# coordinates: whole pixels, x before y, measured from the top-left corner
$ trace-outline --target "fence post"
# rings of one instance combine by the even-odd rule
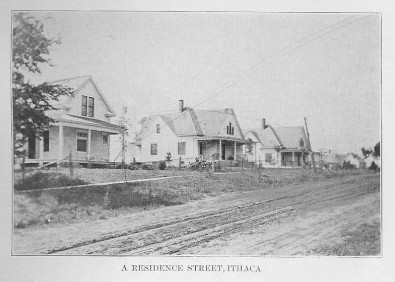
[[[181,169],[181,165],[182,157],[180,155],[179,160],[179,169]]]
[[[73,167],[72,158],[72,154],[70,151],[69,156],[69,168],[70,176],[73,176]]]

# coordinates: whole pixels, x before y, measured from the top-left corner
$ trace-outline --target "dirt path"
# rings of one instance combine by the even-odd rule
[[[293,255],[304,254],[312,247],[311,242],[319,243],[326,238],[335,240],[341,228],[347,225],[356,225],[367,220],[371,220],[378,215],[379,211],[371,212],[377,205],[378,197],[379,177],[359,176],[358,178],[334,179],[323,182],[266,189],[259,191],[239,193],[207,199],[183,205],[143,212],[125,217],[44,229],[17,231],[14,237],[14,254],[51,254],[144,255],[202,254],[219,255],[228,254],[237,255],[241,254],[256,255]]]

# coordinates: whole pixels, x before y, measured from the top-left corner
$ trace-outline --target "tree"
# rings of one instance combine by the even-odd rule
[[[362,153],[365,160],[370,159],[371,163],[370,164],[369,168],[376,171],[380,170],[380,167],[376,164],[378,163],[379,165],[379,159],[381,155],[380,148],[380,142],[378,142],[374,147],[373,149],[369,149],[361,148]],[[375,161],[371,161],[372,159]]]
[[[369,149],[361,148],[362,154],[365,159],[369,157],[370,156],[372,156],[376,158],[380,157],[380,142],[378,142],[374,147],[373,149]]]
[[[281,145],[275,145],[274,149],[275,149],[277,156],[277,162],[281,162],[281,160],[279,160],[280,156],[280,154],[281,150],[285,149],[285,147]]]
[[[361,148],[362,154],[365,159],[369,157],[373,152],[371,149],[366,149],[363,147]]]
[[[122,109],[119,121],[118,120],[118,124],[121,128],[121,133],[119,137],[120,139],[121,144],[122,160],[122,166],[124,166],[125,162],[125,155],[127,148],[127,142],[128,142],[127,138],[129,134],[128,133],[128,126],[130,126],[129,120],[128,120],[127,116],[128,110],[126,106],[125,105]]]
[[[374,146],[374,150],[373,155],[375,157],[380,157],[380,142],[379,142]]]
[[[250,155],[254,154],[253,153],[253,142],[251,138],[248,138],[246,141],[246,153]]]
[[[71,89],[63,86],[44,83],[37,85],[33,85],[28,81],[25,80],[25,73],[31,73],[36,74],[41,73],[40,66],[44,64],[52,66],[49,56],[50,47],[54,44],[60,44],[60,38],[55,38],[51,39],[46,37],[43,24],[27,13],[15,13],[13,16],[12,59],[12,82],[13,104],[13,122],[14,154],[15,158],[25,158],[26,150],[23,148],[29,137],[33,138],[37,138],[41,137],[43,133],[54,120],[46,115],[45,112],[51,110],[55,110],[51,103],[52,100],[58,100],[61,95],[72,95]]]

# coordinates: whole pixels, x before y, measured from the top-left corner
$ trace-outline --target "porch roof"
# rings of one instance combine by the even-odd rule
[[[195,137],[194,140],[202,140],[200,141],[209,140],[215,140],[230,141],[239,143],[244,144],[246,143],[246,141],[242,139],[238,138],[231,137],[213,136],[209,136],[211,137]]]
[[[55,119],[57,122],[66,123],[76,124],[96,128],[102,131],[104,131],[116,134],[120,132],[122,129],[120,126],[104,121],[96,119],[84,117],[77,116],[68,114],[64,114],[59,118]]]

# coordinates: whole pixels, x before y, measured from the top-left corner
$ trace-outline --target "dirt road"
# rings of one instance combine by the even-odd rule
[[[175,255],[179,254],[230,255],[272,255],[276,256],[305,255],[313,248],[322,244],[339,241],[341,230],[356,226],[379,219],[379,176],[360,175],[347,178],[326,180],[321,182],[262,189],[258,191],[229,194],[176,206],[147,211],[122,217],[57,227],[16,231],[14,238],[14,254],[53,254],[60,255],[77,254],[106,255]]]

